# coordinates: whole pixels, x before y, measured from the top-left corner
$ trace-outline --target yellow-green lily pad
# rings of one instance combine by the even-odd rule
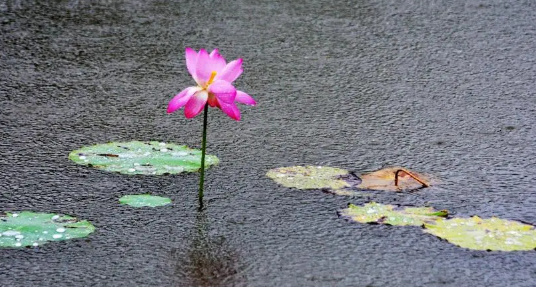
[[[513,251],[532,250],[536,249],[536,231],[534,226],[511,220],[507,220],[494,217],[487,219],[483,219],[477,216],[469,218],[463,218],[441,219],[434,222],[426,222],[424,231],[446,240],[451,243],[461,247],[476,250],[505,251]]]
[[[358,176],[346,170],[338,168],[322,166],[292,166],[272,169],[268,171],[267,176],[283,186],[301,189],[321,189],[327,192],[339,195],[352,196],[364,196],[360,191],[365,190],[402,191],[409,191],[431,186],[431,176],[418,173],[402,167],[391,167],[368,173]]]
[[[349,174],[347,170],[337,168],[320,166],[293,166],[291,167],[284,167],[272,169],[268,171],[267,176],[283,186],[288,187],[302,189],[326,189],[337,190],[350,187],[349,183],[341,178]]]
[[[171,199],[164,197],[158,196],[154,196],[147,194],[141,194],[139,195],[128,195],[122,196],[119,200],[120,204],[125,204],[134,207],[152,207],[163,206],[171,203]]]
[[[28,211],[19,212],[6,213],[0,217],[0,247],[11,247],[15,248],[32,246],[35,247],[42,245],[50,241],[59,241],[85,237],[95,231],[95,227],[89,222],[85,220],[79,220],[74,217],[49,213],[36,213]]]
[[[401,226],[422,226],[424,223],[437,220],[448,215],[446,210],[437,211],[430,207],[399,207],[392,205],[385,205],[373,202],[371,202],[361,206],[350,204],[348,208],[339,211],[340,215],[354,221],[362,223],[368,223],[394,225]]]
[[[201,167],[201,150],[191,149],[184,145],[179,145],[171,143],[166,143],[154,141],[148,142],[133,141],[131,142],[115,142],[84,147],[80,149],[72,151],[69,155],[69,159],[78,164],[84,165],[107,171],[132,175],[137,174],[152,175],[175,174],[198,171]],[[205,160],[205,169],[219,162],[218,157],[211,155],[206,155]]]

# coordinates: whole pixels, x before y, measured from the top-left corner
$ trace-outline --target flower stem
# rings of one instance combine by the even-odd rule
[[[203,196],[204,182],[205,162],[206,144],[207,128],[207,124],[208,104],[205,104],[204,111],[203,128],[202,145],[202,149],[200,177],[199,190],[198,196],[199,202],[199,210],[202,210],[204,206],[203,203]]]

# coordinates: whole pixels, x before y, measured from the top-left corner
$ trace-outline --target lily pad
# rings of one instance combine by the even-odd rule
[[[376,190],[395,191],[408,191],[430,186],[430,177],[410,170],[402,167],[391,167],[383,169],[377,171],[361,175],[360,177],[362,182],[356,187],[360,189]]]
[[[0,247],[18,247],[39,246],[51,241],[58,241],[85,237],[94,232],[95,228],[91,223],[85,220],[79,221],[77,218],[65,215],[60,215],[49,213],[37,213],[26,211],[18,213],[6,213],[0,217]]]
[[[463,218],[443,219],[431,222],[425,224],[425,232],[432,234],[446,240],[451,243],[461,247],[477,250],[511,251],[532,250],[536,249],[536,231],[534,226],[515,221],[502,219],[494,217],[487,219],[483,219],[477,216],[469,218]]]
[[[284,167],[273,169],[268,171],[267,176],[283,186],[288,187],[302,189],[329,189],[336,190],[345,188],[351,185],[341,178],[349,173],[347,170],[337,168],[320,166],[293,166],[291,167]]]
[[[128,195],[122,196],[119,200],[120,203],[135,207],[152,207],[163,206],[171,203],[171,199],[164,197],[157,196],[153,196],[148,194],[143,194],[139,195]]]
[[[391,205],[385,205],[371,202],[359,207],[350,203],[348,208],[339,211],[339,215],[361,223],[371,223],[404,226],[420,226],[427,222],[434,221],[448,215],[447,210],[437,211],[430,207],[399,207]]]
[[[73,151],[69,154],[69,158],[76,163],[89,166],[107,171],[129,174],[159,175],[166,174],[178,174],[184,172],[189,172],[198,171],[201,166],[201,150],[191,149],[186,146],[154,141],[148,142],[133,141],[131,142],[115,142],[90,146]],[[219,162],[218,157],[211,155],[206,155],[205,160],[205,169]]]

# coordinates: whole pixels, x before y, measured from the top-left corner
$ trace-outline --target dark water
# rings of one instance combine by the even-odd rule
[[[421,232],[420,228],[403,228],[354,224],[338,218],[336,211],[351,203],[360,204],[372,200],[383,203],[426,204],[463,216],[499,217],[536,223],[536,96],[536,4],[532,1],[180,1],[12,1],[0,0],[0,210],[48,211],[75,215],[93,222],[99,230],[87,239],[48,244],[37,249],[0,250],[0,286],[536,286],[536,254],[532,252],[485,252],[462,249]],[[228,60],[244,57],[245,71],[235,85],[254,96],[259,106],[242,108],[243,120],[238,123],[211,109],[209,128],[209,152],[220,157],[222,164],[208,171],[207,196],[208,210],[203,214],[196,213],[197,174],[163,177],[124,176],[81,167],[67,161],[68,152],[85,145],[110,141],[156,140],[200,146],[201,118],[186,120],[179,114],[165,115],[167,101],[177,92],[193,83],[186,71],[183,52],[186,46],[211,49],[217,47]],[[301,164],[328,165],[362,172],[396,164],[438,176],[443,184],[415,193],[373,192],[370,197],[350,198],[283,188],[264,176],[269,168]],[[155,209],[134,209],[116,204],[121,195],[146,192],[171,197],[174,205]]]

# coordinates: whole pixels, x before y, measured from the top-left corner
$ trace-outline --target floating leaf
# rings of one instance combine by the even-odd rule
[[[129,205],[135,207],[154,207],[166,205],[171,203],[171,199],[164,197],[157,196],[153,196],[148,194],[143,194],[139,195],[126,195],[120,198],[119,203]]]
[[[362,182],[356,187],[361,189],[395,191],[402,191],[413,190],[430,186],[430,181],[428,176],[400,167],[390,167],[373,172],[361,175]]]
[[[183,145],[179,145],[154,141],[148,142],[133,141],[121,143],[115,142],[85,147],[71,152],[68,158],[79,164],[90,166],[107,171],[117,172],[125,174],[141,174],[150,175],[177,174],[183,172],[187,172],[198,171],[201,166],[201,151],[189,148]],[[206,155],[205,160],[205,168],[218,163],[218,157],[211,155]]]
[[[348,208],[344,209],[339,212],[340,215],[361,223],[372,223],[393,225],[402,226],[420,226],[429,221],[434,221],[449,214],[446,210],[437,211],[430,207],[405,207],[401,208],[391,205],[384,205],[373,202],[369,202],[363,206],[358,206],[350,204]]]
[[[75,218],[70,216],[45,213],[37,213],[26,211],[18,213],[7,213],[0,218],[0,247],[17,247],[38,246],[46,243],[49,241],[57,241],[85,237],[94,232],[95,228],[92,224],[85,220],[81,221]]]
[[[294,166],[292,167],[284,167],[273,169],[268,171],[267,176],[283,186],[301,189],[329,189],[336,190],[348,187],[351,185],[340,177],[347,175],[349,172],[343,169],[319,166]]]
[[[532,250],[536,248],[536,231],[534,226],[515,221],[496,218],[482,219],[476,215],[471,218],[464,218],[442,219],[435,222],[426,223],[424,231],[444,239],[453,244],[466,248],[477,250],[496,250],[503,251]]]
[[[285,167],[273,169],[268,171],[267,176],[284,186],[302,189],[322,189],[333,194],[351,196],[363,196],[358,190],[388,190],[397,191],[412,190],[430,186],[430,181],[428,177],[401,167],[392,167],[365,174],[360,177],[343,169],[319,166],[296,166],[292,167]]]

